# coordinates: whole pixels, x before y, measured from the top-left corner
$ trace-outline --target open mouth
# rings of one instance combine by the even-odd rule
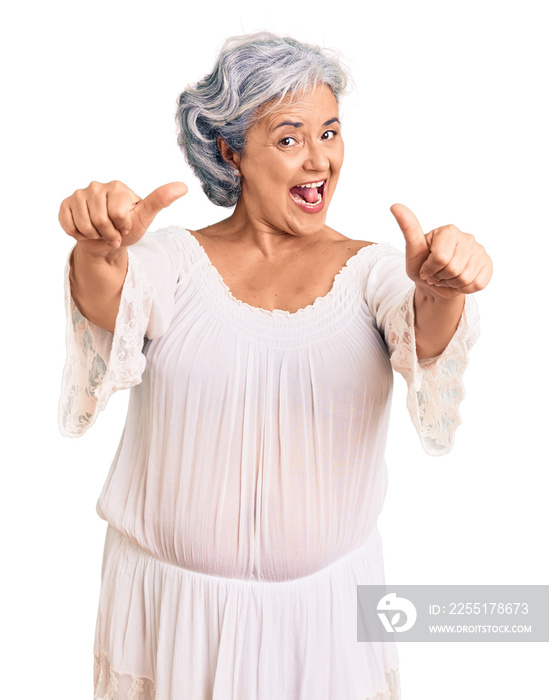
[[[323,198],[326,180],[322,180],[292,187],[290,190],[290,195],[295,202],[301,206],[314,208],[321,204]]]

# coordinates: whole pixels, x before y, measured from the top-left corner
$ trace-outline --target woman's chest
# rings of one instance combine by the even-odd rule
[[[234,298],[251,306],[271,311],[282,310],[293,313],[310,305],[318,298],[324,297],[330,293],[338,276],[344,269],[347,263],[365,243],[361,241],[350,241],[348,246],[334,245],[316,251],[312,254],[286,254],[282,257],[268,258],[246,250],[214,251],[208,255],[212,266]]]
[[[292,315],[283,311],[270,312],[241,303],[232,296],[213,294],[209,288],[195,283],[193,293],[184,295],[176,304],[174,318],[168,330],[162,337],[148,342],[144,350],[147,360],[147,373],[152,390],[170,398],[174,405],[181,396],[205,417],[211,409],[216,412],[230,401],[237,412],[254,396],[252,403],[259,411],[268,404],[293,414],[298,407],[310,407],[310,413],[331,415],[335,412],[363,412],[365,396],[371,402],[384,404],[393,381],[386,345],[364,303],[337,303],[328,296]]]
[[[221,266],[220,274],[234,298],[252,306],[272,311],[276,309],[283,310],[293,313],[310,305],[318,298],[327,295],[333,286],[334,279],[340,268],[336,265],[318,263],[315,267],[309,262],[300,264],[276,265],[261,263],[249,265],[242,269],[234,266],[230,268]]]

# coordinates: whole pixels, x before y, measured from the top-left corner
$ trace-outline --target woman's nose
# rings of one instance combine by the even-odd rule
[[[308,145],[304,163],[303,164],[304,169],[314,171],[324,172],[329,168],[330,162],[321,144],[319,143],[313,143]]]

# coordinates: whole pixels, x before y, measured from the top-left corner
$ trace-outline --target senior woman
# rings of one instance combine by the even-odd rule
[[[346,237],[325,224],[344,158],[338,103],[347,79],[337,60],[320,49],[265,33],[227,41],[210,76],[181,93],[178,106],[179,142],[211,201],[235,209],[228,218],[195,232],[177,226],[146,233],[156,214],[187,191],[182,182],[162,186],[142,200],[121,182],[93,183],[62,202],[60,224],[76,241],[67,266],[68,353],[60,411],[61,431],[75,437],[89,428],[115,390],[132,387],[125,430],[96,508],[108,523],[95,642],[95,698],[165,700],[386,700],[400,698],[397,651],[393,644],[357,643],[357,584],[383,583],[382,549],[377,524],[387,480],[384,456],[394,366],[409,383],[408,408],[427,451],[439,455],[451,448],[462,393],[461,378],[477,329],[476,305],[469,294],[485,286],[491,275],[491,261],[473,237],[449,225],[424,234],[412,212],[401,204],[391,207],[406,240],[406,257],[388,245]]]

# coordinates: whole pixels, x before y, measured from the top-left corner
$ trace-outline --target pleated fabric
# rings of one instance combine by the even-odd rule
[[[200,700],[234,698],[291,699],[394,697],[387,693],[391,669],[397,669],[398,659],[394,645],[357,643],[357,614],[356,583],[382,583],[380,536],[376,529],[361,548],[313,574],[299,579],[276,582],[247,580],[206,575],[159,561],[110,527],[107,533],[103,577],[103,592],[96,634],[96,656],[104,655],[119,674],[133,677],[139,668],[139,678],[155,679],[155,698],[195,698]]]
[[[129,265],[114,335],[85,320],[72,301],[66,272],[67,356],[60,407],[60,428],[65,435],[79,436],[92,425],[114,391],[131,387],[128,415],[120,444],[96,506],[99,515],[108,522],[95,644],[95,695],[96,699],[297,700],[399,700],[398,655],[394,644],[357,643],[356,585],[384,582],[381,540],[376,526],[388,483],[384,457],[394,368],[403,374],[409,386],[408,408],[426,451],[438,455],[450,450],[459,415],[468,351],[479,333],[476,305],[470,296],[457,333],[442,356],[418,363],[413,328],[413,285],[405,275],[403,255],[387,244],[365,246],[336,275],[331,292],[295,313],[262,310],[235,299],[193,235],[178,226],[148,234],[129,250]]]

